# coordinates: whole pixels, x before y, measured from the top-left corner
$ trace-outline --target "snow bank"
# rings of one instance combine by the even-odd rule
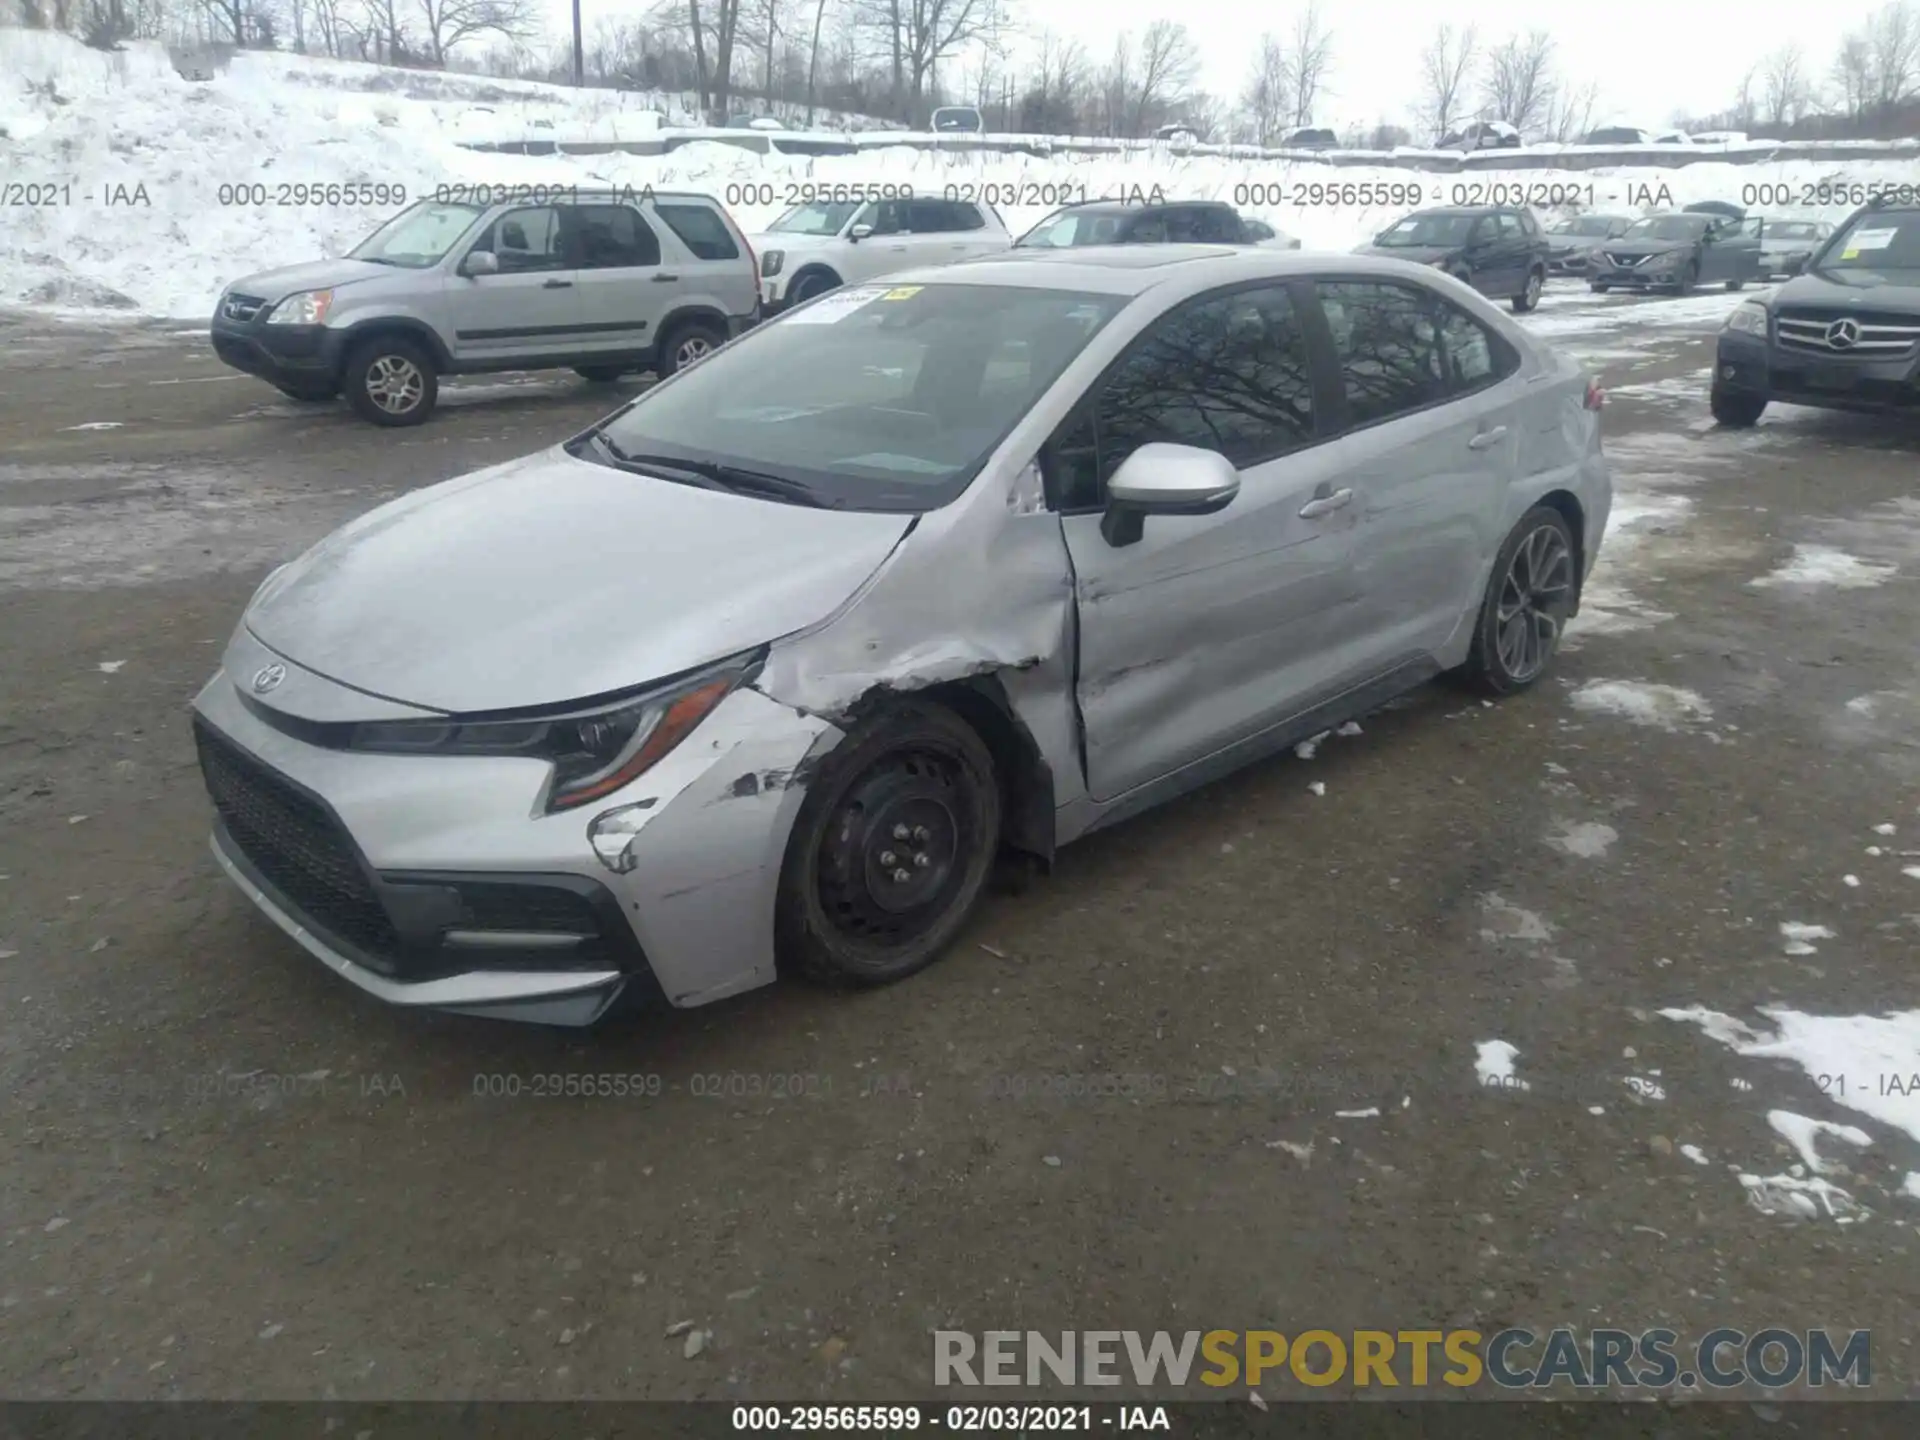
[[[760,198],[745,182],[772,182],[774,204],[731,204],[743,227],[757,230],[779,214],[788,182],[904,184],[936,196],[951,186],[1002,200],[1050,187],[1041,198],[1151,195],[1224,200],[1300,238],[1308,249],[1347,250],[1391,223],[1408,205],[1293,204],[1305,185],[1392,186],[1401,198],[1416,184],[1425,203],[1448,203],[1456,186],[1554,188],[1609,210],[1639,211],[1707,199],[1739,200],[1747,186],[1789,183],[1920,184],[1920,161],[1798,162],[1579,172],[1534,169],[1443,176],[1382,167],[1345,167],[1152,151],[1076,157],[937,152],[884,144],[852,156],[762,156],[728,144],[691,144],[668,155],[516,156],[463,148],[513,135],[627,140],[656,128],[668,99],[248,52],[207,83],[181,80],[160,47],[141,43],[115,55],[92,51],[65,37],[0,28],[0,183],[35,185],[53,203],[0,205],[0,302],[55,308],[120,308],[157,316],[204,318],[224,284],[252,271],[345,252],[386,217],[391,207],[275,203],[281,182],[400,184],[413,199],[451,183],[697,187],[727,202]],[[998,205],[1009,227],[1022,231],[1053,208],[1052,203]],[[266,185],[269,204],[224,204],[221,187]],[[1846,206],[1794,213],[1837,218]]]

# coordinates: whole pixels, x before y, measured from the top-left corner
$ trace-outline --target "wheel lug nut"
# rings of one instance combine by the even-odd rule
[[[930,834],[926,826],[915,826],[912,832],[912,838],[915,842],[923,844],[928,840]]]
[[[923,869],[927,868],[930,863],[930,857],[925,851],[917,852],[913,855],[913,863],[916,868]]]
[[[892,838],[903,841],[911,838],[911,833],[908,827],[902,822],[894,826],[892,832]]]
[[[892,868],[897,864],[897,857],[894,851],[888,850],[882,852],[879,857],[879,862],[883,867]]]
[[[893,871],[893,880],[897,883],[905,883],[911,879],[911,872],[905,869],[897,869]]]

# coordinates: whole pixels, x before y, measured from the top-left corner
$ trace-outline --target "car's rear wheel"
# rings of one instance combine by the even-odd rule
[[[575,367],[575,373],[591,383],[612,383],[618,381],[625,372],[622,368],[614,366],[590,366],[586,367]]]
[[[1725,289],[1730,292],[1738,292],[1745,288],[1746,281],[1743,279],[1731,279],[1725,282]]]
[[[657,369],[660,378],[664,379],[699,362],[726,343],[726,334],[709,320],[683,321],[663,338]]]
[[[327,403],[337,398],[339,391],[336,386],[329,384],[276,384],[275,388],[288,398],[303,403]]]
[[[787,848],[776,915],[776,939],[782,965],[820,983],[869,987],[898,980],[933,963],[964,925],[986,886],[999,848],[1001,800],[991,754],[977,733],[953,711],[934,703],[913,701],[887,707],[861,724],[827,757],[803,804]]]
[[[815,270],[798,277],[789,293],[789,304],[796,305],[803,303],[840,286],[838,277],[828,272]]]
[[[423,423],[437,402],[437,369],[426,351],[411,339],[396,335],[375,337],[359,345],[349,357],[345,369],[345,390],[350,403],[359,416],[381,426],[398,427]]]
[[[1768,401],[1765,396],[1744,392],[1725,390],[1717,386],[1710,389],[1710,410],[1717,423],[1728,428],[1750,428],[1756,425],[1767,407]]]
[[[1557,649],[1565,621],[1570,617],[1578,589],[1577,556],[1568,522],[1557,509],[1542,505],[1527,511],[1498,552],[1462,676],[1479,689],[1497,695],[1513,694],[1531,687],[1545,674]]]
[[[1590,289],[1593,293],[1604,294],[1609,293],[1611,286],[1604,282],[1594,281],[1589,284]]]
[[[1529,271],[1523,290],[1511,298],[1511,305],[1514,312],[1523,314],[1530,312],[1536,308],[1539,302],[1544,284],[1544,273],[1537,268]]]

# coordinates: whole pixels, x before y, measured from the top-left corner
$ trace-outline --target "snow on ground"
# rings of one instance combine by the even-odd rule
[[[1709,720],[1712,713],[1708,702],[1696,692],[1662,684],[1620,680],[1592,680],[1573,692],[1570,700],[1577,708],[1591,712],[1620,716],[1638,724],[1671,730],[1679,729],[1688,722]]]
[[[527,156],[480,153],[460,144],[536,132],[563,141],[624,139],[653,127],[663,98],[404,71],[283,55],[244,54],[206,83],[180,79],[160,46],[141,43],[113,55],[89,50],[67,37],[0,28],[0,169],[10,181],[71,187],[57,203],[0,208],[0,250],[11,257],[0,279],[0,303],[203,318],[225,284],[249,272],[344,253],[393,212],[395,205],[222,205],[221,186],[294,182],[402,187],[411,200],[447,184],[670,186],[703,190],[725,201],[729,184],[784,181],[909,185],[919,194],[941,194],[947,185],[1068,187],[1075,197],[1144,193],[1228,201],[1300,238],[1308,248],[1343,251],[1365,241],[1410,208],[1262,203],[1296,196],[1295,182],[1419,184],[1424,203],[1450,203],[1459,177],[1388,167],[1347,167],[1144,151],[1108,156],[965,154],[887,145],[854,156],[762,156],[725,143],[692,144],[663,157],[620,154]],[[1745,186],[1839,182],[1893,186],[1920,181],[1920,161],[1861,160],[1844,164],[1785,162],[1741,166],[1705,161],[1673,170],[1642,168],[1580,172],[1541,169],[1475,172],[1474,186],[1572,187],[1605,210],[1667,208],[1706,199],[1738,201]],[[1640,326],[1649,318],[1628,304],[1596,313],[1550,305],[1529,322],[1547,336]],[[1710,329],[1740,297],[1714,292],[1663,306],[1661,323]],[[760,229],[784,207],[780,204],[732,206],[745,228]],[[1001,215],[1016,233],[1037,222],[1052,206],[1008,206]],[[1839,219],[1845,205],[1803,214]]]
[[[1752,586],[1762,588],[1797,587],[1817,587],[1851,589],[1869,588],[1882,584],[1897,572],[1898,566],[1864,559],[1834,547],[1816,544],[1795,544],[1789,560],[1768,574],[1749,582]]]
[[[1519,1053],[1517,1047],[1503,1040],[1477,1042],[1475,1066],[1477,1080],[1481,1087],[1525,1091],[1532,1087],[1514,1074],[1514,1062]]]

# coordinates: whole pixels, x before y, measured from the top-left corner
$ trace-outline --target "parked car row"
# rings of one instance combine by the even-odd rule
[[[1598,147],[1627,147],[1647,145],[1736,144],[1748,140],[1744,133],[1723,131],[1692,133],[1678,129],[1652,131],[1630,126],[1607,126],[1588,131],[1576,144]],[[1484,120],[1472,123],[1450,132],[1435,142],[1433,149],[1471,153],[1484,150],[1522,148],[1526,141],[1513,125],[1497,120]]]

